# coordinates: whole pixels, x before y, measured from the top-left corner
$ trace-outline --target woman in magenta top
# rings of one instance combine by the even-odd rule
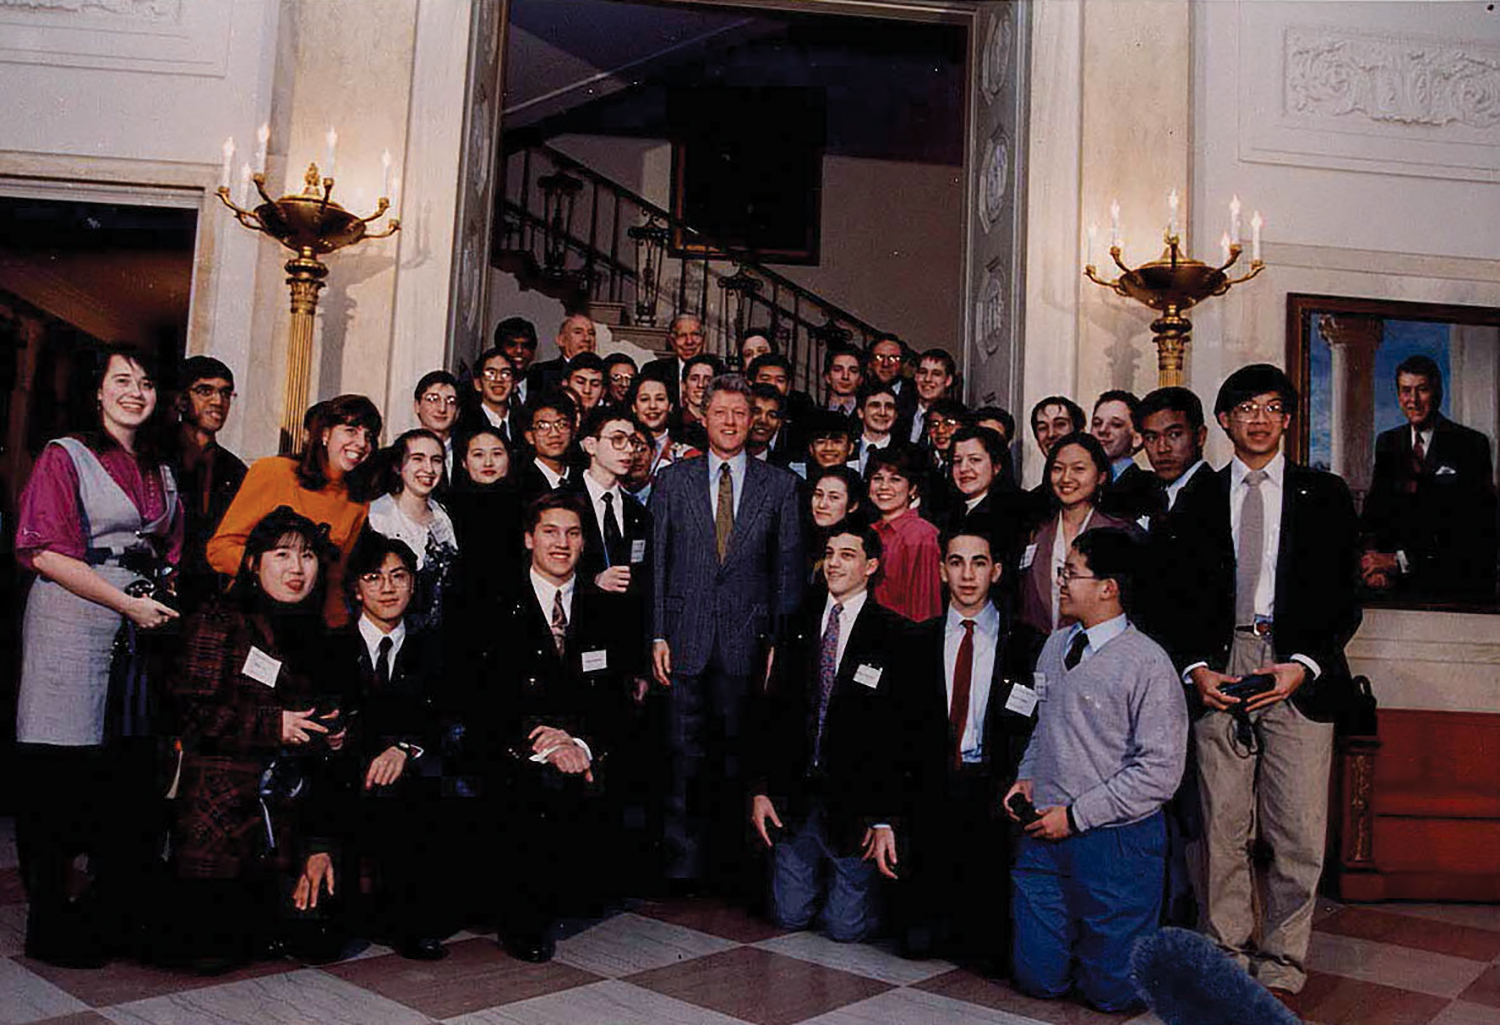
[[[183,538],[182,509],[170,469],[147,447],[143,429],[155,412],[157,396],[153,375],[138,355],[119,349],[104,352],[94,382],[100,421],[98,430],[52,440],[39,456],[19,503],[16,553],[21,564],[38,575],[28,595],[23,624],[21,681],[17,699],[17,776],[28,783],[18,791],[17,840],[28,897],[27,955],[55,964],[79,967],[101,965],[109,949],[130,939],[141,878],[160,843],[154,832],[148,688],[139,672],[111,672],[121,625],[156,629],[178,616],[171,607],[136,592],[138,581],[159,581],[180,554]],[[67,885],[74,856],[88,852],[92,886],[84,900],[70,900]]]
[[[919,494],[918,481],[925,479],[927,462],[923,453],[913,445],[895,441],[883,449],[871,450],[866,464],[865,477],[869,501],[879,515],[873,526],[882,542],[882,556],[873,594],[878,603],[918,623],[942,614],[939,535],[936,527],[921,517],[912,507]]]

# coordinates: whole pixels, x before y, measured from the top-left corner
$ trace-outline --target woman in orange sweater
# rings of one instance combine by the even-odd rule
[[[343,586],[344,567],[365,522],[368,504],[351,496],[349,476],[375,451],[383,420],[375,405],[365,396],[345,394],[317,405],[310,411],[306,444],[300,456],[276,456],[260,459],[251,466],[237,494],[207,547],[207,560],[216,571],[232,577],[238,570],[249,533],[265,515],[283,504],[327,529],[329,538],[341,553],[330,571],[324,613],[325,623],[333,629],[347,624],[349,617]]]

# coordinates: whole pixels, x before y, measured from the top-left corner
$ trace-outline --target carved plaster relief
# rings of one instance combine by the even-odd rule
[[[233,13],[233,0],[57,0],[0,0],[0,61],[7,62],[221,77],[225,73]]]
[[[1422,33],[1393,18],[1409,8],[1391,5],[1391,17],[1376,26],[1296,23],[1293,19],[1306,5],[1246,4],[1241,7],[1239,50],[1239,150],[1242,161],[1462,180],[1500,181],[1500,41],[1488,36],[1445,38]],[[1429,31],[1445,22],[1428,18],[1420,25]]]
[[[987,234],[1003,214],[1010,167],[1010,153],[1008,139],[1003,131],[997,131],[985,147],[982,169],[979,179],[979,205],[982,227]]]
[[[986,361],[998,351],[1005,338],[1006,316],[1004,273],[1001,268],[991,268],[985,281],[976,309],[976,335],[981,359]]]
[[[993,102],[1006,84],[1012,47],[1014,30],[1009,10],[1001,10],[991,15],[982,58],[981,71],[982,92],[987,102]]]
[[[1285,32],[1285,63],[1286,108],[1297,113],[1399,124],[1444,126],[1455,123],[1482,131],[1500,124],[1500,55],[1468,46],[1447,46],[1292,27]]]

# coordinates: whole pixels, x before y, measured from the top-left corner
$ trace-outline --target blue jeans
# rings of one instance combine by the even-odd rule
[[[1124,1011],[1140,1004],[1129,978],[1129,954],[1134,941],[1157,931],[1160,912],[1166,859],[1166,836],[1163,815],[1159,812],[1139,822],[1123,826],[1096,829],[1055,842],[1022,837],[1013,873],[1014,979],[1021,991],[1046,999],[1064,995],[1073,983],[1089,1003],[1106,1012]]]
[[[859,855],[837,856],[829,846],[822,807],[814,808],[795,832],[775,844],[772,860],[772,898],[774,919],[782,928],[803,929],[812,923],[820,895],[826,890],[821,919],[828,937],[838,942],[859,942],[870,936],[877,924],[878,871],[873,861],[862,860]]]

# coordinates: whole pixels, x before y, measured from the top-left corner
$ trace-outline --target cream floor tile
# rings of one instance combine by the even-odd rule
[[[1433,1018],[1427,1025],[1494,1025],[1500,1017],[1500,1013],[1494,1007],[1463,1001],[1455,1001]]]
[[[429,1019],[411,1009],[315,969],[304,970],[168,995],[121,1005],[101,1011],[109,1020],[125,1025],[308,1025],[424,1025]]]
[[[11,959],[0,959],[0,1025],[18,1025],[87,1010],[89,1006]]]
[[[1392,902],[1372,905],[1367,905],[1373,909],[1395,914],[1405,914],[1462,926],[1500,931],[1500,904],[1408,904]]]
[[[629,913],[617,915],[557,944],[557,960],[575,967],[613,978],[677,963],[735,947],[735,943],[687,928]]]
[[[813,932],[798,932],[756,943],[756,947],[896,985],[910,985],[949,972],[955,967],[950,963],[939,960],[915,961],[905,959],[886,949],[868,944],[852,944],[838,943]]]
[[[742,1025],[740,1020],[626,983],[611,979],[581,987],[448,1019],[446,1025]]]
[[[960,1001],[925,991],[908,989],[896,989],[808,1020],[800,1025],[1035,1025],[1035,1019]]]
[[[1307,963],[1314,970],[1441,997],[1454,998],[1476,979],[1486,967],[1483,963],[1434,953],[1393,946],[1354,938],[1314,932]]]

